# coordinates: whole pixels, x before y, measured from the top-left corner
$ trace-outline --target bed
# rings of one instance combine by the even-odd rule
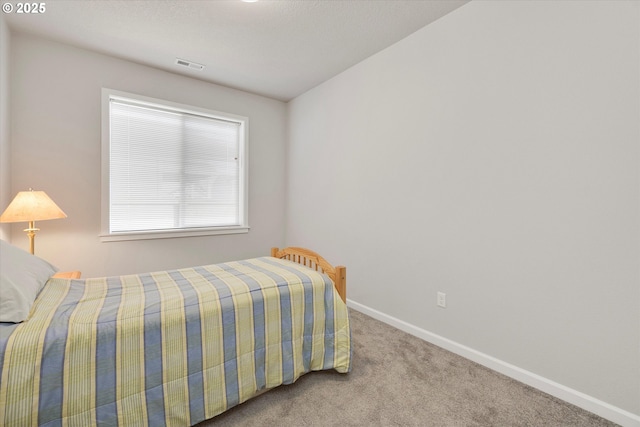
[[[80,279],[49,278],[39,292],[26,320],[20,323],[0,323],[0,425],[15,426],[117,426],[190,426],[215,416],[271,388],[292,383],[303,374],[313,371],[333,369],[344,374],[351,371],[352,352],[349,319],[346,307],[346,271],[344,267],[334,267],[313,251],[300,248],[273,249],[270,256],[191,268],[115,277]]]

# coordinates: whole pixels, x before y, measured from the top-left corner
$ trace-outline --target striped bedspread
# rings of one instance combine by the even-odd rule
[[[308,371],[332,369],[345,373],[351,370],[351,343],[347,309],[327,277],[303,266],[284,260],[265,257],[180,270],[116,277],[80,280],[50,279],[38,297],[28,320],[18,325],[0,324],[0,425],[7,426],[189,426],[212,417],[266,389],[293,382]]]

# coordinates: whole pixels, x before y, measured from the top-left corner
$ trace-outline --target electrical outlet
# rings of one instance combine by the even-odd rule
[[[446,308],[446,294],[442,292],[437,292],[437,306],[444,308]]]

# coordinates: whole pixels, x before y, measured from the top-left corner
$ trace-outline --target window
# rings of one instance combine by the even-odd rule
[[[102,240],[120,240],[247,232],[247,201],[246,136],[247,118],[104,89],[103,94],[103,200]]]

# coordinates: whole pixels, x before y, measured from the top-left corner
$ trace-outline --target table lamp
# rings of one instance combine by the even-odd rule
[[[24,230],[29,237],[30,243],[30,253],[34,255],[34,247],[35,233],[40,230],[35,227],[35,221],[66,218],[67,216],[51,199],[44,191],[35,191],[31,189],[27,191],[22,191],[18,193],[0,217],[0,223],[28,222],[28,228]]]

